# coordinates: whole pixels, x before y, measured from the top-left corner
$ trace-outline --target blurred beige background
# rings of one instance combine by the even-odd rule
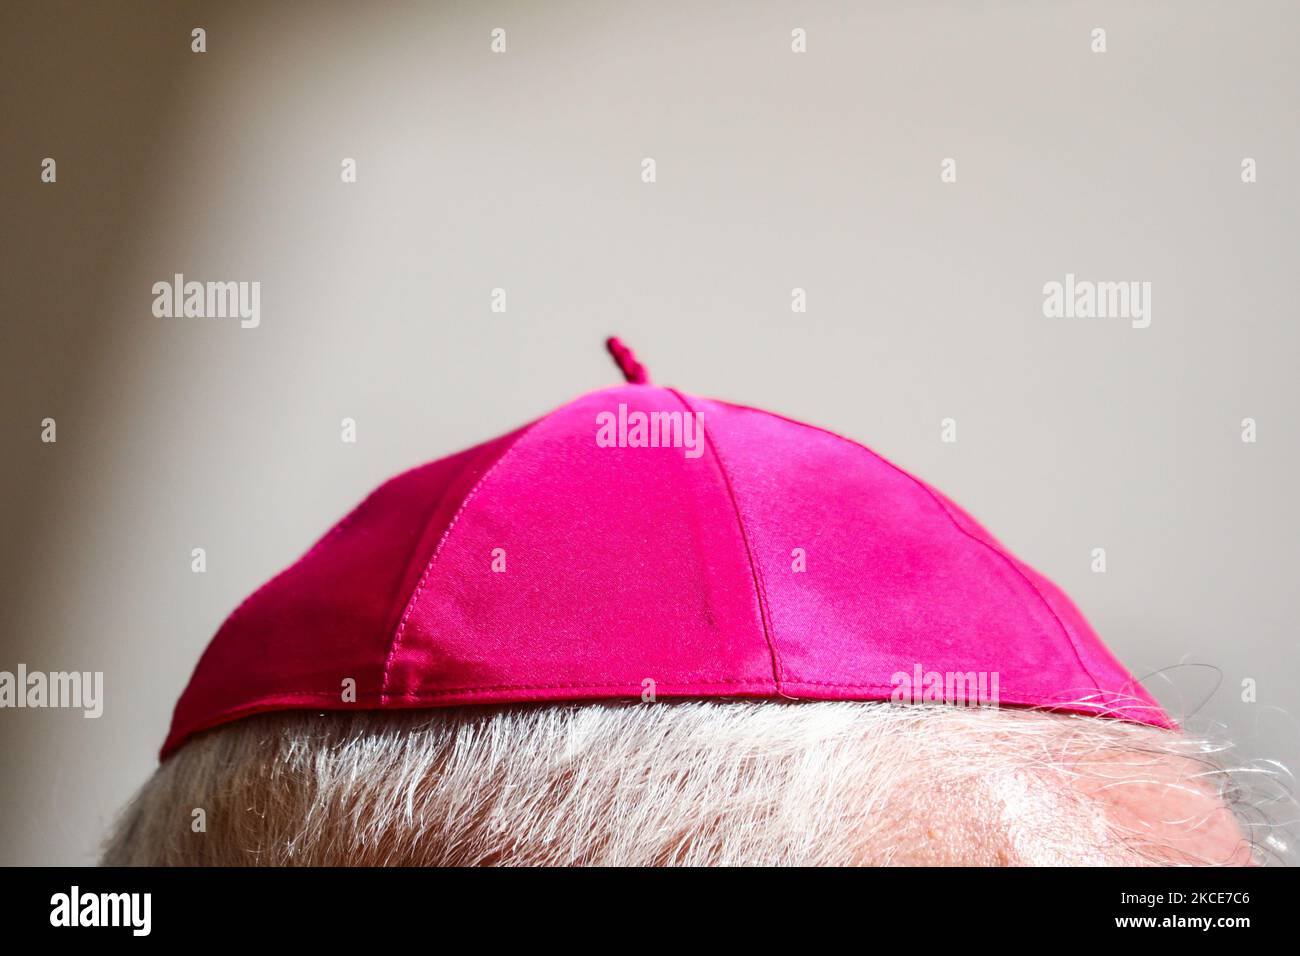
[[[1172,667],[1151,689],[1201,729],[1222,723],[1247,755],[1297,762],[1298,346],[1295,263],[1300,205],[1300,9],[1294,2],[1028,3],[617,2],[308,4],[8,2],[0,8],[4,502],[0,669],[105,671],[105,716],[93,721],[69,710],[0,710],[0,863],[91,863],[110,818],[152,770],[173,703],[222,617],[387,475],[501,433],[585,391],[617,381],[600,340],[617,331],[665,384],[770,408],[856,437],[944,489],[1073,596],[1116,652],[1140,675]],[[174,275],[262,282],[262,325],[153,317],[151,285]],[[1153,324],[1043,318],[1041,286],[1065,277],[1153,282]],[[357,444],[339,441],[341,418],[357,419]],[[957,419],[958,443],[939,442],[942,418]],[[207,548],[208,573],[190,573],[193,547]],[[1090,572],[1092,548],[1107,548],[1108,573]],[[791,313],[791,288],[807,289],[808,313]],[[58,420],[58,444],[39,441],[44,417]],[[508,313],[489,311],[492,288],[507,289]],[[1242,157],[1257,159],[1258,183],[1241,183]],[[42,158],[57,159],[57,184],[40,182]],[[1239,440],[1245,416],[1258,419],[1258,443]],[[189,52],[194,26],[207,29],[207,53]],[[357,159],[358,182],[340,182],[342,158]],[[944,157],[957,159],[958,182],[939,182]],[[489,51],[492,28],[506,28],[507,53]],[[793,28],[807,29],[808,53],[790,52]],[[1107,29],[1107,53],[1090,52],[1092,28]],[[657,183],[639,181],[645,156],[657,160]]]

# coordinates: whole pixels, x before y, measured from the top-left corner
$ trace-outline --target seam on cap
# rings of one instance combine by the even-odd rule
[[[452,475],[442,487],[432,505],[427,506],[418,534],[409,548],[401,566],[403,570],[402,576],[394,586],[376,638],[390,637],[385,641],[385,672],[392,647],[391,635],[395,632],[399,619],[398,614],[404,612],[411,595],[407,593],[403,600],[407,571],[423,552],[423,548],[432,523],[443,507],[456,484],[456,475]],[[467,456],[469,460],[464,467],[469,468],[483,457],[479,448],[480,454]],[[381,672],[381,698],[384,692],[385,673]]]
[[[381,704],[387,702],[391,696],[389,690],[392,668],[410,617],[446,541],[468,506],[488,479],[533,428],[550,416],[546,416],[523,427],[511,442],[477,480],[463,499],[439,539],[414,590],[407,601],[401,618],[396,628],[384,661],[380,693]],[[436,514],[436,506],[429,520]]]
[[[1083,673],[1092,683],[1095,689],[1101,685],[1084,661],[1072,631],[1067,626],[1039,588],[1019,566],[1018,561],[1000,546],[989,542],[967,530],[928,484],[865,445],[825,427],[799,421],[774,412],[729,402],[719,402],[731,407],[768,415],[786,422],[821,432],[864,451],[918,486],[940,509],[959,532],[1001,558],[1030,589],[1061,630]]]
[[[763,631],[772,660],[773,676],[776,692],[782,695],[783,665],[774,637],[770,609],[760,565],[755,561],[752,547],[733,485],[720,448],[705,425],[703,413],[699,413],[699,426],[714,452],[723,481],[734,511],[753,577]],[[665,388],[684,406],[688,413],[695,413],[695,409],[686,398],[674,388]]]

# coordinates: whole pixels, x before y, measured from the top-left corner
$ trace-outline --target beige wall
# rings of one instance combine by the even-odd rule
[[[612,330],[636,347],[658,381],[808,419],[862,440],[943,488],[1072,594],[1115,650],[1139,675],[1185,663],[1151,686],[1174,710],[1225,723],[1249,754],[1297,762],[1297,354],[1295,263],[1300,206],[1299,9],[1294,3],[817,3],[65,4],[11,1],[0,7],[3,378],[3,544],[0,669],[104,670],[107,709],[97,722],[68,711],[0,711],[0,863],[89,862],[112,814],[151,770],[175,700],[203,646],[231,608],[386,475],[495,435],[616,376],[599,343]],[[151,285],[174,275],[262,282],[262,326],[153,318]],[[1065,276],[1152,282],[1152,324],[1043,317],[1042,285]],[[190,27],[208,29],[208,53],[189,53]],[[357,445],[338,441],[343,416],[359,421]],[[507,28],[507,54],[488,52],[492,27]],[[791,314],[790,289],[808,289],[809,312]],[[808,53],[790,53],[791,28],[808,29]],[[357,158],[359,182],[340,183],[341,158]],[[191,548],[207,548],[209,572],[190,573]],[[58,419],[57,445],[38,440],[43,417]],[[505,316],[487,309],[495,286],[509,290]],[[958,420],[958,443],[939,443],[943,417]],[[58,183],[38,181],[43,157],[58,160]],[[1239,441],[1244,416],[1259,420],[1257,444]],[[1089,52],[1089,30],[1107,29],[1107,53]],[[643,156],[657,159],[658,182],[638,181]],[[959,181],[940,183],[940,161],[955,156]],[[1095,546],[1108,549],[1108,573],[1089,572]],[[1245,156],[1257,158],[1259,182],[1239,181]],[[1257,702],[1240,700],[1245,678],[1259,682]]]

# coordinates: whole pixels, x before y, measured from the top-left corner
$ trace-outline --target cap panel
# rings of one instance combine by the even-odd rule
[[[1073,645],[1074,637],[1020,566],[983,532],[964,529],[926,485],[861,446],[826,431],[753,409],[696,399],[733,484],[760,570],[769,609],[773,638],[782,662],[782,690],[796,697],[888,697],[897,672],[997,673],[1003,703],[1049,704],[1102,690],[1120,691],[1133,683],[1125,671],[1089,675]],[[800,571],[797,550],[802,548],[806,570]],[[1098,688],[1101,677],[1115,686]]]
[[[628,386],[587,395],[543,419],[524,435],[469,497],[434,556],[399,625],[390,662],[386,700],[395,704],[451,699],[529,699],[519,692],[544,692],[548,699],[639,695],[649,679],[658,694],[773,692],[771,663],[744,544],[715,460],[702,443],[695,458],[687,447],[636,447],[629,426],[624,441],[605,448],[597,442],[601,423],[641,413],[675,414],[683,429],[686,410],[672,393],[648,386]]]
[[[513,437],[508,435],[452,456],[410,470],[384,483],[328,532],[304,556],[253,593],[226,619],[205,651],[175,709],[164,755],[180,744],[190,733],[246,714],[279,707],[343,707],[343,679],[354,679],[357,704],[377,705],[393,621],[409,590],[406,571],[413,561],[423,566],[428,550],[420,545],[448,497],[456,504],[458,487],[466,488]]]
[[[1090,686],[1078,689],[1058,688],[1056,695],[1089,705],[1069,708],[1081,712],[1091,711],[1170,728],[1178,726],[1131,673],[1110,651],[1071,599],[1051,580],[1009,552],[992,534],[956,503],[933,487],[925,484],[927,491],[938,500],[961,529],[1007,558],[1025,578],[1040,599],[1048,606],[1066,634],[1083,670],[1091,679]]]

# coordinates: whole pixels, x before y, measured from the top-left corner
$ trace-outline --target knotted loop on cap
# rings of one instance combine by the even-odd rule
[[[606,341],[606,347],[620,369],[626,381],[630,384],[649,384],[648,372],[638,360],[632,350],[625,345],[616,337],[609,337]]]

